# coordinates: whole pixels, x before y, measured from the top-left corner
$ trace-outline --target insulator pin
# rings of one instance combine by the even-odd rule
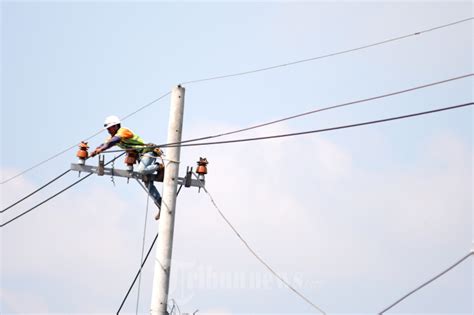
[[[79,164],[85,164],[85,160],[89,157],[88,151],[89,147],[87,144],[87,142],[82,141],[79,145],[79,150],[78,150],[76,155],[79,159]]]
[[[196,172],[198,175],[198,179],[202,182],[204,182],[205,178],[205,176],[207,173],[207,164],[209,163],[206,158],[204,158],[200,157],[200,160],[197,162],[198,166],[196,170]]]
[[[196,170],[196,173],[200,175],[203,175],[207,174],[207,164],[209,163],[206,158],[204,158],[200,157],[200,160],[197,162],[198,166]]]

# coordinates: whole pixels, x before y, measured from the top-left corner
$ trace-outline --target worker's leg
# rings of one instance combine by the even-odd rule
[[[149,193],[158,209],[158,211],[156,215],[155,214],[155,219],[158,220],[160,218],[161,206],[162,199],[160,194],[156,188],[153,183],[153,181],[144,181],[145,184]]]
[[[140,161],[137,171],[143,174],[148,175],[154,173],[158,169],[159,165],[155,164],[156,158],[157,158],[157,154],[153,152],[150,152],[143,155]],[[154,219],[158,220],[160,216],[161,203],[162,199],[160,194],[154,184],[152,180],[144,180],[144,182],[150,195],[154,201],[155,205],[160,209]]]
[[[141,159],[139,165],[137,169],[137,171],[143,174],[151,174],[155,172],[158,168],[159,167],[155,162],[157,157],[156,153],[152,152],[150,152],[144,154]]]
[[[148,190],[150,195],[153,199],[157,205],[157,206],[161,204],[161,196],[159,192],[155,186],[152,181],[145,181],[145,184]]]

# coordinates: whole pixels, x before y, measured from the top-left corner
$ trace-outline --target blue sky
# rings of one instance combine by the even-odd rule
[[[473,245],[472,188],[472,109],[468,108],[380,125],[271,141],[182,149],[181,166],[192,165],[203,155],[210,161],[207,186],[214,199],[256,251],[309,298],[328,313],[374,314],[470,251]],[[6,179],[100,130],[104,117],[114,114],[122,117],[162,95],[181,82],[260,68],[335,52],[411,33],[473,16],[473,3],[445,1],[395,2],[196,2],[42,2],[2,1],[1,178]],[[146,198],[138,184],[95,176],[1,230],[1,280],[0,295],[1,313],[115,313],[139,264]],[[186,85],[183,139],[224,132],[318,108],[395,91],[473,72],[473,22],[469,22],[361,51],[245,76]],[[179,195],[170,294],[185,312],[233,314],[263,313],[308,314],[312,309],[277,281],[249,254],[217,214],[206,195],[190,189]],[[316,129],[399,115],[472,101],[472,79],[466,79],[398,96],[325,112],[233,136],[237,138]],[[467,314],[473,313],[472,264],[470,260],[398,306],[393,312]],[[2,209],[65,170],[76,157],[75,149],[1,186]],[[150,142],[161,143],[166,141],[169,101],[169,96],[126,120],[124,124]],[[1,217],[4,221],[72,183],[78,175],[70,175]],[[150,261],[144,271],[139,310],[143,314],[149,311],[153,265]],[[148,246],[158,228],[150,208],[146,241]],[[136,290],[123,308],[125,313],[135,313]],[[104,133],[89,142],[96,147],[105,137]],[[227,278],[237,279],[228,283],[212,283]]]

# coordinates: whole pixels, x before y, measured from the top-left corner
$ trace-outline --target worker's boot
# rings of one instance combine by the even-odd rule
[[[159,172],[163,171],[165,167],[163,163],[157,163],[158,166],[157,171],[158,172]]]
[[[164,179],[164,165],[161,163],[157,162],[155,163],[156,167],[156,180],[161,181],[161,183]]]
[[[159,174],[164,172],[164,166],[163,164],[159,162],[155,162],[155,163],[157,167],[156,171],[158,175]]]

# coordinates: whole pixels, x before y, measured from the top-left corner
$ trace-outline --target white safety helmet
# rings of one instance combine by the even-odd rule
[[[106,129],[113,126],[117,125],[121,123],[120,119],[116,116],[112,115],[113,116],[108,116],[105,120],[104,125],[104,129]]]

